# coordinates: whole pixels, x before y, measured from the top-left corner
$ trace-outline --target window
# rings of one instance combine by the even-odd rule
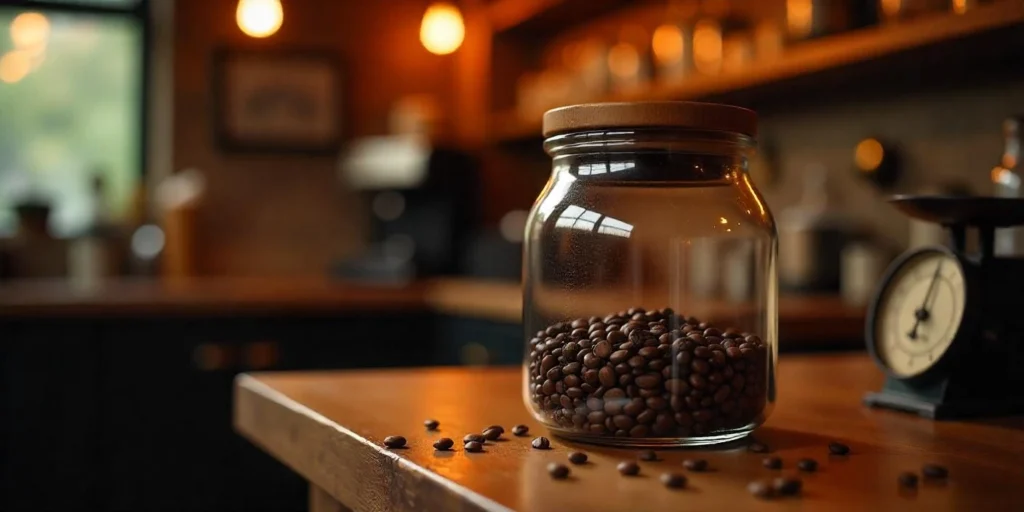
[[[0,7],[0,235],[8,235],[15,229],[14,205],[29,200],[43,200],[51,205],[51,230],[58,236],[73,236],[86,227],[100,210],[117,217],[127,213],[142,176],[144,131],[143,126],[144,27],[143,4],[130,0],[66,0],[62,2],[39,2],[41,9]],[[103,185],[102,204],[96,204],[93,185],[98,177]]]

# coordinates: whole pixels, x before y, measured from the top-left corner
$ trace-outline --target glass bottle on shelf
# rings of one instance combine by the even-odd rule
[[[1021,159],[1021,153],[1024,148],[1024,116],[1014,116],[1003,121],[1003,132],[1005,141],[1004,150],[1000,164],[991,170],[991,176],[997,197],[1017,198],[1024,197],[1024,184],[1022,184],[1022,173],[1024,173],[1024,163]],[[1024,255],[1024,227],[997,229],[995,236],[995,254],[1001,256],[1019,256]]]

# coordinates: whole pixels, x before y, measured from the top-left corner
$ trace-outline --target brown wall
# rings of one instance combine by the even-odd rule
[[[211,60],[213,51],[220,48],[267,49],[303,48],[336,51],[343,62],[346,92],[344,124],[347,137],[386,133],[388,109],[395,100],[406,94],[435,93],[443,106],[452,105],[452,58],[430,55],[418,42],[419,21],[426,4],[418,0],[359,1],[321,0],[293,0],[284,2],[285,18],[280,32],[263,41],[244,36],[235,24],[235,0],[178,0],[175,5],[174,64],[174,169],[195,167],[207,177],[207,195],[198,219],[199,269],[202,274],[229,275],[283,275],[322,274],[335,259],[360,249],[364,219],[358,198],[341,186],[336,176],[336,158],[263,154],[237,154],[222,150],[216,143],[211,121],[213,110]]]

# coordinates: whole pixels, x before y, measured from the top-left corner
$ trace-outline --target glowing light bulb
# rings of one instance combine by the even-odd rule
[[[465,36],[465,28],[462,15],[458,8],[451,3],[439,2],[429,6],[424,14],[420,29],[420,41],[429,52],[439,55],[445,55],[455,52],[461,45]]]
[[[35,52],[39,52],[45,49],[50,33],[50,23],[46,16],[40,13],[34,12],[26,12],[18,15],[11,21],[10,28],[10,37],[16,48]]]
[[[278,31],[283,22],[283,10],[280,0],[240,0],[236,12],[236,20],[239,27],[245,34],[255,38],[263,38],[272,35]]]
[[[11,84],[15,83],[21,80],[31,71],[32,57],[29,52],[22,50],[14,50],[6,53],[0,59],[0,81]]]

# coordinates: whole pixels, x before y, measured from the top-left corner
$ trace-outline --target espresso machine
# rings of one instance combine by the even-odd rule
[[[465,245],[477,228],[480,190],[479,167],[475,158],[464,151],[436,144],[426,137],[414,135],[394,135],[359,139],[352,142],[340,160],[342,180],[352,189],[360,193],[369,209],[369,243],[364,254],[338,263],[336,273],[345,279],[398,284],[417,278],[453,274],[459,270]]]

